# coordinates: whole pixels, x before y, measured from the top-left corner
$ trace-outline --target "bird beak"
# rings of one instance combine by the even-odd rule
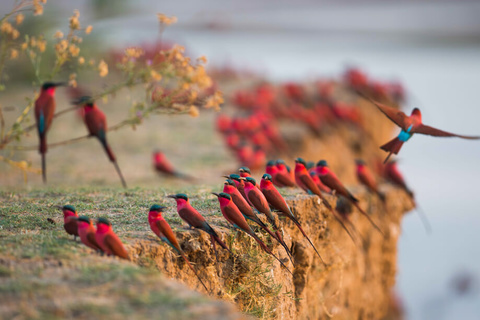
[[[245,181],[247,179],[244,177],[240,177],[240,180]]]
[[[55,205],[54,207],[59,209],[62,210],[63,210],[63,206]]]
[[[175,195],[168,195],[167,198],[177,199],[177,196]]]
[[[226,175],[221,176],[228,179],[231,178],[227,175]]]
[[[219,196],[219,194],[214,192],[215,193],[211,193],[217,196],[218,198]]]

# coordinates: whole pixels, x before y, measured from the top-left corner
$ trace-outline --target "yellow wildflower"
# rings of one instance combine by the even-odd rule
[[[71,30],[76,30],[80,29],[80,25],[79,18],[80,14],[78,10],[74,10],[74,14],[70,17],[69,22],[70,22],[69,26]]]
[[[90,34],[93,28],[90,24],[85,30],[85,32],[87,35]]]
[[[60,39],[64,37],[63,31],[62,33],[59,29],[54,35],[55,40],[56,39]]]
[[[23,24],[22,23],[24,20],[24,15],[20,13],[21,14],[16,15],[15,20],[17,25]]]
[[[17,39],[19,37],[20,33],[18,30],[14,29],[13,28],[11,35],[13,39]]]
[[[55,45],[55,49],[57,53],[61,54],[61,53],[65,52],[65,51],[68,47],[68,41],[64,39]],[[32,43],[31,46],[33,46]]]
[[[192,103],[196,101],[198,97],[198,92],[193,90],[191,92],[190,90],[189,97],[189,101]]]
[[[192,77],[192,81],[197,84],[200,88],[207,88],[211,86],[212,85],[212,81],[210,77],[208,76],[206,71],[203,65],[199,65],[195,68],[195,72]]]
[[[217,112],[220,108],[220,105],[224,102],[223,95],[220,91],[217,91],[213,94],[215,95],[210,96],[207,100],[204,107],[207,108],[214,108]]]
[[[46,44],[47,44],[45,40],[41,39],[38,40],[36,45],[40,52],[44,52],[46,49]]]
[[[191,105],[189,109],[189,115],[192,117],[198,117],[199,115],[199,111],[197,107],[193,105]]]
[[[101,77],[104,77],[108,75],[108,67],[107,63],[103,60],[101,60],[98,66],[99,73]]]
[[[1,25],[0,26],[0,30],[1,32],[6,34],[10,34],[14,28],[12,26],[8,21],[3,21]]]
[[[130,58],[138,58],[144,54],[144,50],[142,48],[138,47],[130,47],[125,49],[125,55]]]
[[[22,42],[21,49],[23,51],[25,51],[27,49],[28,45],[27,41],[26,43],[25,41],[23,44]]]
[[[73,44],[70,44],[69,49],[69,51],[72,56],[73,57],[77,57],[79,55],[80,49],[80,48]]]
[[[173,24],[177,22],[177,17],[173,16],[169,17],[164,14],[160,13],[158,13],[157,16],[160,23],[165,25],[169,25]]]
[[[197,58],[197,61],[201,63],[206,64],[207,62],[207,58],[204,56],[200,56],[202,57]]]
[[[75,88],[77,87],[77,83],[76,79],[77,75],[76,73],[71,73],[73,74],[70,74],[69,78],[69,82],[68,82],[71,87]]]
[[[83,57],[79,57],[78,59],[78,63],[81,65],[85,63],[85,59]]]
[[[39,0],[33,0],[34,16],[41,15],[43,14],[43,8],[42,4],[40,4]],[[41,1],[43,2],[41,3],[47,3],[45,2]]]
[[[11,49],[10,54],[10,59],[12,59],[12,60],[17,58],[19,53],[18,54],[18,50],[14,49]]]
[[[162,75],[155,71],[156,70],[151,70],[150,75],[153,81],[160,81],[162,79]]]

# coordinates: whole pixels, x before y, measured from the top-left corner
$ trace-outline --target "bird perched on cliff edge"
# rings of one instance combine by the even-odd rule
[[[271,175],[267,174],[264,174],[260,184],[260,188],[265,197],[270,205],[281,213],[286,217],[293,221],[294,223],[308,241],[313,248],[320,259],[325,266],[326,264],[314,245],[310,239],[306,234],[298,221],[291,211],[288,205],[285,200],[278,191],[273,184]]]
[[[285,266],[283,262],[276,257],[272,252],[255,233],[252,229],[248,224],[238,208],[231,199],[231,196],[228,194],[223,192],[219,194],[217,193],[211,193],[216,195],[219,201],[222,214],[228,222],[232,224],[234,227],[243,231],[255,239],[262,249],[265,252],[271,255],[286,269],[287,269],[290,274],[292,272]]]
[[[420,110],[417,108],[414,109],[409,117],[402,111],[367,98],[371,102],[394,123],[401,128],[401,131],[397,137],[380,147],[383,150],[390,153],[384,161],[385,164],[392,154],[398,154],[403,144],[409,140],[415,133],[439,137],[456,137],[466,139],[480,139],[480,136],[472,136],[460,135],[440,130],[422,123],[422,116]]]
[[[114,255],[127,260],[129,259],[128,252],[119,238],[114,232],[111,224],[108,219],[104,218],[99,218],[97,221],[97,228],[95,236],[95,239],[97,243],[107,255]]]
[[[218,256],[215,243],[216,242],[222,247],[227,250],[233,255],[233,254],[223,241],[220,238],[214,229],[209,225],[204,217],[190,204],[189,200],[188,195],[181,193],[174,195],[170,195],[166,196],[169,198],[175,199],[177,206],[177,212],[184,222],[185,222],[191,227],[199,229],[209,234],[211,239],[211,243],[218,261]]]
[[[84,121],[87,127],[88,131],[90,135],[95,137],[99,140],[108,156],[109,160],[113,163],[118,174],[121,180],[123,187],[127,187],[126,183],[116,160],[116,157],[107,141],[106,136],[107,128],[106,117],[104,113],[98,108],[92,98],[88,96],[83,96],[77,101],[73,102],[73,104],[80,105],[84,105]]]
[[[385,199],[385,194],[383,193],[379,190],[377,182],[373,174],[364,161],[360,159],[356,159],[355,161],[356,165],[356,171],[357,179],[365,186],[366,186],[369,191],[378,195],[382,202],[385,202],[386,198]]]
[[[35,100],[35,116],[36,124],[40,141],[39,142],[39,153],[41,154],[42,168],[42,172],[43,182],[46,183],[46,161],[47,143],[46,136],[49,129],[51,125],[54,115],[56,106],[55,101],[55,91],[56,87],[66,85],[66,84],[62,82],[58,83],[52,82],[46,82],[42,85],[39,97]]]
[[[370,222],[374,228],[378,231],[383,235],[384,235],[383,231],[379,228],[371,218],[358,204],[359,200],[352,195],[345,187],[336,176],[328,167],[328,163],[324,160],[320,160],[317,164],[317,173],[319,177],[324,184],[331,189],[336,191],[336,194],[343,196],[349,200]]]
[[[187,258],[184,252],[181,248],[176,237],[167,221],[162,217],[162,212],[166,207],[155,204],[150,207],[148,214],[148,221],[151,229],[161,240],[167,244],[177,252],[185,261],[189,267],[195,274],[200,282],[203,286],[207,292],[209,291]]]

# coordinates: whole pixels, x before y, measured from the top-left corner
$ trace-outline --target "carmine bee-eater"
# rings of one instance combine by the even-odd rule
[[[114,255],[127,260],[129,259],[128,253],[122,242],[119,238],[114,232],[111,224],[108,219],[104,218],[99,218],[97,221],[97,229],[95,235],[95,239],[97,243],[101,248],[107,255]]]
[[[281,234],[277,225],[276,226],[275,218],[272,213],[270,209],[269,204],[267,200],[261,191],[259,185],[258,187],[254,178],[250,177],[245,178],[245,193],[247,196],[247,200],[250,204],[253,207],[260,213],[264,214],[269,222],[274,228],[277,240],[281,243],[288,255],[293,264],[293,262],[290,251],[286,245]]]
[[[271,175],[267,174],[264,174],[260,184],[260,188],[265,197],[270,205],[275,209],[294,222],[294,223],[298,228],[314,249],[318,256],[321,260],[325,266],[325,262],[318,252],[316,248],[306,234],[298,221],[291,211],[288,205],[285,200],[278,191],[273,184]]]
[[[355,160],[356,166],[356,172],[357,178],[361,184],[363,184],[369,191],[378,195],[382,202],[385,202],[386,198],[385,199],[385,194],[383,193],[379,190],[377,182],[373,174],[366,164],[362,159],[357,159]]]
[[[64,219],[64,228],[67,233],[67,234],[72,235],[74,236],[74,240],[76,240],[76,238],[79,234],[78,233],[78,229],[77,222],[78,214],[76,211],[75,207],[71,205],[67,205],[63,206],[58,206],[57,208],[61,209],[63,213]]]
[[[247,177],[251,177],[251,172],[249,168],[244,166],[245,167],[241,167],[238,169],[239,173],[240,176],[245,178]]]
[[[229,194],[231,197],[233,202],[237,207],[246,219],[250,220],[254,222],[258,225],[283,246],[287,251],[288,249],[282,240],[279,239],[276,234],[275,234],[269,229],[267,225],[263,223],[261,219],[257,216],[253,209],[244,197],[243,197],[235,186],[234,180],[227,179],[224,183],[224,187],[223,192]]]
[[[247,197],[244,190],[245,186],[244,179],[241,178],[240,175],[236,174],[232,174],[228,175],[222,176],[226,178],[234,181],[236,187],[240,193],[244,198],[244,199],[248,201]]]
[[[266,173],[270,174],[272,177],[272,181],[275,186],[280,187],[294,187],[295,183],[291,180],[291,178],[290,174],[281,172],[277,165],[275,161],[272,160],[267,162],[266,169]],[[286,166],[285,169],[286,171]]]
[[[395,185],[401,188],[409,195],[412,200],[414,205],[427,233],[431,233],[431,226],[425,213],[421,209],[416,202],[414,192],[408,187],[402,174],[398,169],[396,161],[390,161],[385,164],[384,172],[384,176],[386,180]]]
[[[166,157],[165,154],[158,150],[153,152],[153,164],[156,171],[165,175],[187,180],[193,180],[193,177],[191,177],[183,173],[176,170]]]
[[[379,231],[383,235],[384,235],[383,231],[379,228],[371,218],[358,204],[359,200],[352,195],[340,181],[334,173],[328,168],[328,163],[324,160],[320,160],[317,164],[317,173],[322,182],[331,189],[336,191],[336,194],[343,196],[349,200],[370,222],[375,229]]]
[[[41,154],[42,162],[42,172],[43,182],[46,183],[46,161],[47,143],[46,136],[52,122],[54,115],[56,106],[55,99],[55,91],[57,86],[65,85],[65,83],[46,82],[42,85],[39,97],[35,100],[35,114],[36,124],[38,132],[39,138],[39,153]]]
[[[278,170],[277,176],[277,180],[278,180],[283,184],[290,187],[295,187],[296,185],[289,166],[287,166],[283,160],[280,159],[276,161],[276,165]]]
[[[78,233],[80,237],[82,243],[87,246],[96,251],[102,252],[103,251],[96,241],[95,237],[96,231],[94,226],[93,223],[89,217],[85,216],[81,216],[77,218],[76,217],[78,229]]]
[[[316,172],[316,170],[315,168],[308,170],[309,174],[314,182],[320,190],[322,192],[327,193],[331,193],[331,189],[324,185],[321,181]]]
[[[182,193],[178,193],[180,194],[166,196],[169,198],[175,199],[177,206],[177,211],[179,215],[182,219],[185,222],[191,227],[199,229],[209,234],[211,239],[211,243],[218,261],[218,256],[215,243],[216,242],[222,247],[227,250],[232,254],[233,254],[226,245],[220,238],[214,229],[209,225],[204,217],[190,204],[189,199],[187,195]]]
[[[345,225],[342,219],[324,197],[321,192],[319,188],[315,183],[307,170],[305,160],[301,158],[297,158],[295,161],[295,180],[298,186],[302,189],[309,194],[314,194],[318,196],[330,211],[335,219],[336,219],[355,244],[354,238],[349,230]]]
[[[200,282],[204,287],[207,292],[209,291],[187,258],[170,226],[166,220],[162,217],[162,212],[166,207],[155,204],[151,206],[148,215],[148,221],[152,231],[164,242],[174,249],[177,253],[181,255],[189,267],[195,274]]]
[[[255,239],[262,249],[262,250],[271,255],[284,267],[291,273],[291,271],[285,266],[283,262],[276,257],[272,252],[254,232],[243,216],[238,208],[232,200],[230,195],[222,192],[223,193],[212,193],[218,197],[220,205],[221,211],[226,220],[231,223],[234,227],[243,231]]]
[[[127,186],[116,160],[116,157],[107,141],[106,135],[107,129],[106,117],[104,113],[98,108],[92,98],[88,96],[83,96],[77,101],[73,104],[80,104],[84,106],[85,115],[84,116],[84,121],[86,125],[90,135],[95,137],[99,140],[108,156],[109,160],[113,163],[118,174],[121,180],[123,187],[127,188]]]
[[[398,154],[403,144],[409,140],[415,133],[439,137],[457,137],[465,139],[480,139],[480,136],[473,136],[459,135],[437,129],[422,123],[422,116],[420,110],[417,108],[414,109],[409,117],[403,112],[399,110],[369,99],[383,113],[394,123],[401,128],[401,132],[397,137],[380,147],[380,148],[389,153],[384,162],[385,164],[392,154]]]

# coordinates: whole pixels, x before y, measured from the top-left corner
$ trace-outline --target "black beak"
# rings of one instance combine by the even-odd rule
[[[217,196],[217,197],[221,196],[217,193],[211,193]]]
[[[59,209],[62,210],[63,210],[63,206],[55,205],[54,207]]]
[[[226,175],[221,176],[228,179],[230,178],[230,176]]]
[[[177,196],[175,195],[168,195],[167,198],[177,199]]]

